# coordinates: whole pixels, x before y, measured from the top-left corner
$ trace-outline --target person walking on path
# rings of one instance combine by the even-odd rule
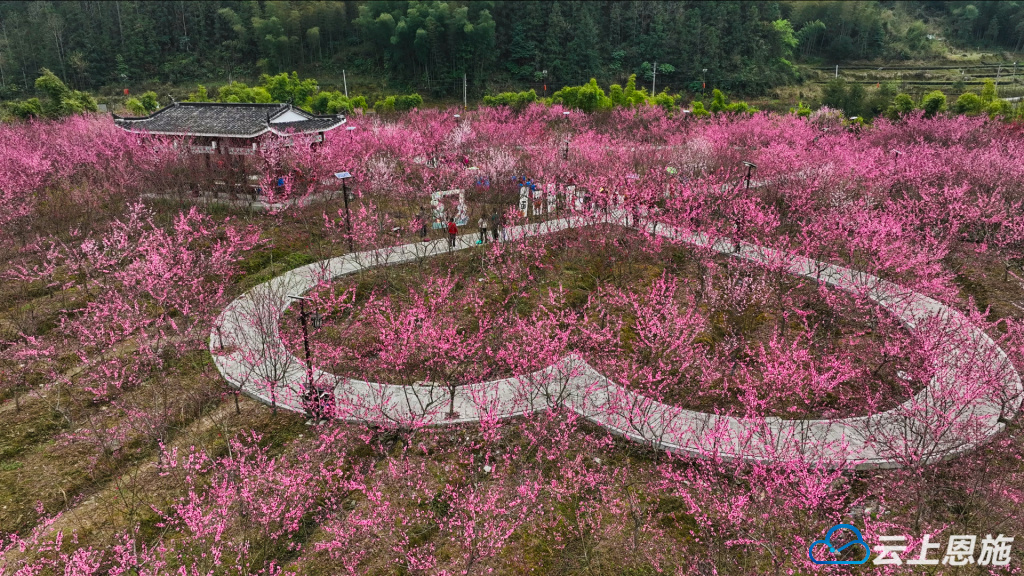
[[[482,213],[478,221],[478,225],[480,238],[480,244],[485,244],[487,241],[487,237],[488,221],[485,213]]]
[[[428,219],[426,211],[424,207],[420,205],[419,213],[417,217],[420,225],[420,236],[422,242],[428,242]]]
[[[490,228],[493,241],[497,242],[498,240],[500,224],[500,219],[498,211],[494,210],[490,216]]]
[[[507,217],[505,213],[499,213],[499,219],[498,226],[500,233],[502,242],[507,241],[507,229],[506,231],[507,223]]]
[[[449,251],[455,248],[458,229],[456,224],[453,218],[449,217],[447,227],[448,233],[448,237]]]

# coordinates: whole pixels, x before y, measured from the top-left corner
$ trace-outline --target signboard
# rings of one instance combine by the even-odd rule
[[[532,191],[533,203],[533,212],[534,216],[542,214],[543,210],[543,200],[544,194],[543,185],[534,184]]]
[[[547,210],[548,214],[555,212],[556,208],[557,200],[557,196],[556,185],[552,183],[547,186]]]
[[[464,190],[460,189],[452,189],[454,190],[436,191],[431,193],[431,204],[435,219],[443,222],[448,215],[446,211],[444,203],[442,199],[450,196],[458,198],[455,208],[454,220],[457,226],[465,226],[468,222],[468,209],[465,202],[465,197]],[[436,220],[433,227],[437,228],[444,226],[438,226],[438,224]]]
[[[525,185],[520,187],[520,192],[519,209],[523,217],[525,217],[528,215],[529,193],[529,188]]]

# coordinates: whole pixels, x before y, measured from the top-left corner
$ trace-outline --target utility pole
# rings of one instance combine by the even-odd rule
[[[656,92],[655,88],[656,84],[657,62],[655,61],[653,65],[652,82],[652,89],[651,94],[652,96],[657,93]]]
[[[464,107],[464,111],[468,109],[467,100],[467,78],[465,72],[464,74],[463,91]]]
[[[346,99],[348,99],[349,93],[348,95],[347,83],[347,79],[346,72],[343,68],[343,77],[344,91]]]
[[[837,63],[835,70],[835,78],[838,78],[838,72],[839,66]]]

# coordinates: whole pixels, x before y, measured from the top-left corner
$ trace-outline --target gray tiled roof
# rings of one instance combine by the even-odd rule
[[[126,118],[114,116],[115,123],[126,130],[133,132],[146,132],[154,134],[235,137],[255,137],[270,131],[278,134],[295,133],[312,133],[330,130],[346,122],[343,115],[317,116],[287,104],[265,104],[186,102],[171,105],[143,118]],[[271,120],[289,111],[302,116],[304,120],[275,123]]]

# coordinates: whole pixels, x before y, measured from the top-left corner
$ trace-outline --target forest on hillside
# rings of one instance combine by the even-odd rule
[[[622,81],[632,72],[643,82],[651,82],[656,67],[658,85],[697,92],[703,82],[733,93],[754,94],[799,80],[798,60],[832,64],[852,60],[925,58],[937,50],[936,31],[947,41],[995,50],[1020,50],[1024,44],[1024,1],[807,2],[699,1],[657,2],[591,1],[381,1],[359,2],[225,0],[200,1],[10,1],[0,3],[0,99],[25,98],[41,68],[52,70],[70,87],[80,90],[133,86],[148,82],[179,83],[221,81],[296,70],[326,78],[349,71],[396,90],[413,90],[436,97],[461,96],[464,75],[472,94],[508,89],[554,90],[596,78],[603,84]]]

